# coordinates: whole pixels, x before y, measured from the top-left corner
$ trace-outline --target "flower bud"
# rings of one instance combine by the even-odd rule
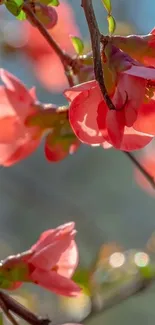
[[[57,12],[53,7],[47,6],[43,4],[39,3],[35,3],[35,14],[37,17],[44,25],[47,29],[51,29],[57,24],[58,18]]]

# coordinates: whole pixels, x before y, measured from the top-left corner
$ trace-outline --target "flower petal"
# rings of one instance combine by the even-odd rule
[[[155,135],[155,97],[152,99],[147,103],[142,104],[139,110],[137,119],[134,124],[133,126],[135,130],[146,133],[150,134]]]
[[[131,68],[123,72],[125,74],[126,74],[142,78],[155,81],[155,69],[153,68],[151,68],[143,66],[134,66],[134,64]]]
[[[143,101],[145,94],[145,92],[146,80],[141,78],[122,73],[121,75],[120,73],[119,81],[114,95],[112,99],[112,100],[116,107],[117,108],[119,109],[124,106],[124,108],[122,108],[122,115],[124,110],[125,121],[125,125],[129,127],[132,126],[136,119],[137,118],[138,110]]]
[[[72,277],[73,274],[78,264],[79,259],[78,256],[78,249],[76,244],[75,241],[72,240],[67,250],[62,253],[59,260],[57,273],[68,278]]]
[[[101,144],[104,140],[103,136],[99,129],[97,121],[97,116],[98,106],[103,99],[103,98],[98,85],[97,86],[87,90],[85,90],[80,94],[76,97],[75,97],[70,106],[69,113],[69,115],[70,123],[72,127],[74,132],[81,142],[83,142],[87,144]]]
[[[50,270],[57,265],[59,265],[59,261],[61,256],[65,251],[67,255],[68,253],[69,255],[71,242],[72,241],[72,237],[70,236],[64,236],[58,240],[53,242],[53,240],[51,243],[40,250],[37,250],[34,254],[29,260],[30,263],[34,265],[34,266],[44,270]]]
[[[59,295],[70,296],[77,296],[81,291],[81,289],[71,280],[60,275],[53,271],[52,272],[48,272],[38,269],[37,269],[31,274],[31,278],[34,283],[38,285]]]
[[[40,139],[34,140],[31,139],[30,141],[25,141],[25,143],[23,143],[19,144],[20,141],[15,142],[17,143],[6,145],[0,144],[0,165],[2,165],[6,167],[8,167],[14,164],[19,162],[21,160],[25,159],[30,155],[36,150],[40,143]]]
[[[31,96],[29,92],[26,88],[21,82],[20,80],[13,75],[7,71],[3,69],[0,69],[0,76],[6,87],[13,92],[15,92],[18,97],[20,101],[25,102],[29,105],[33,102],[33,98]]]
[[[75,97],[76,97],[80,94],[85,90],[89,90],[94,87],[97,87],[98,85],[96,81],[94,80],[78,85],[77,85],[71,88],[65,90],[64,93],[64,94],[68,101],[73,101]]]
[[[29,88],[29,93],[31,97],[32,97],[34,101],[37,101],[36,88],[35,86],[33,87],[30,89]]]
[[[121,143],[122,141],[124,130],[124,115],[122,111],[119,111],[109,110],[107,116],[106,122],[107,126],[108,134],[112,144],[115,148],[120,148]]]
[[[0,143],[1,143],[5,144],[10,143],[17,140],[17,139],[20,134],[20,131],[22,130],[19,130],[20,128],[19,122],[17,118],[12,116],[6,116],[8,117],[4,117],[0,118]]]
[[[153,140],[153,136],[141,132],[139,132],[135,130],[131,127],[130,128],[126,127],[125,127],[124,131],[124,135],[122,139],[122,141],[120,146],[120,150],[129,151],[138,150],[144,147]]]
[[[70,234],[73,236],[76,232],[75,231],[75,223],[73,222],[68,222],[70,223],[66,223],[54,229],[50,229],[46,231],[43,232],[38,240],[31,248],[34,252],[43,248],[48,245],[57,240],[60,240],[61,237]]]

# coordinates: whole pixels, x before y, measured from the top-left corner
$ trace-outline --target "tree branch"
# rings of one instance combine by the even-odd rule
[[[100,50],[100,42],[101,36],[96,19],[93,8],[92,4],[92,0],[82,0],[82,2],[81,6],[83,7],[86,19],[88,24],[91,40],[93,54],[94,64],[94,71],[95,77],[98,82],[105,101],[110,110],[116,110],[116,109],[109,96],[106,89],[104,82],[102,66]]]
[[[133,154],[129,152],[123,151],[124,153],[132,162],[138,169],[143,175],[154,189],[155,189],[155,180],[147,171],[140,163],[133,155]]]
[[[72,79],[73,79],[68,68],[69,67],[71,67],[74,73],[75,72],[79,69],[79,67],[78,60],[73,58],[64,51],[61,48],[52,37],[41,22],[37,17],[33,11],[30,7],[25,0],[25,2],[22,9],[38,29],[42,35],[46,40],[51,47],[56,53],[59,57],[63,65],[69,85],[72,86],[74,84]]]
[[[2,310],[9,321],[14,325],[18,325],[18,323],[11,313],[10,312],[7,307],[5,303],[0,299],[0,306],[1,310]]]
[[[2,291],[0,291],[0,306],[6,315],[12,323],[12,324],[17,325],[19,325],[18,324],[10,312],[10,311],[12,312],[27,322],[31,325],[48,325],[50,324],[50,320],[47,318],[43,318],[39,317],[30,311],[22,305],[7,294]]]
[[[85,15],[88,25],[91,39],[92,47],[94,62],[94,71],[95,77],[98,82],[105,101],[110,110],[116,110],[116,109],[109,96],[106,89],[104,82],[102,66],[100,48],[100,43],[102,38],[102,43],[107,42],[107,38],[100,34],[100,33],[97,22],[92,4],[92,0],[82,0],[82,2],[81,6],[83,7]],[[128,157],[140,171],[146,178],[153,187],[154,189],[155,187],[155,181],[154,179],[136,159],[132,154],[128,152],[124,152]]]

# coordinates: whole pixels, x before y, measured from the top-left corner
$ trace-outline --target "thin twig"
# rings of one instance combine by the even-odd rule
[[[0,291],[0,307],[3,309],[1,306],[1,303],[3,303],[3,307],[4,305],[6,309],[7,307],[7,311],[11,311],[12,312],[27,322],[32,325],[48,325],[50,324],[50,320],[47,318],[43,318],[39,317],[30,311],[22,305],[7,294],[2,291]],[[15,324],[14,322],[14,325],[17,325],[17,323]]]
[[[147,171],[140,163],[133,155],[133,154],[129,152],[123,151],[124,153],[132,162],[138,169],[143,175],[152,186],[155,190],[155,180]]]
[[[0,299],[0,306],[1,310],[2,310],[9,321],[14,325],[18,325],[18,323],[14,317],[10,312],[8,308],[2,299]]]
[[[92,4],[92,0],[82,0],[82,2],[81,6],[83,7],[85,15],[88,25],[91,39],[93,55],[94,63],[94,71],[95,77],[98,82],[105,101],[110,110],[116,110],[116,109],[109,96],[106,89],[104,82],[102,66],[100,50],[100,42],[101,36],[96,19],[93,8]]]
[[[70,66],[74,73],[79,67],[78,60],[73,58],[64,51],[61,48],[49,33],[46,29],[42,23],[37,17],[33,11],[27,3],[25,2],[22,9],[24,10],[26,14],[34,24],[51,47],[56,53],[59,57],[64,67],[65,72],[70,86],[72,86],[73,83],[71,74],[68,73],[68,66],[69,68]]]

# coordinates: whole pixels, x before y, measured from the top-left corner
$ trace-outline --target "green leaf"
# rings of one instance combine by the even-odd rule
[[[25,20],[26,19],[26,15],[24,11],[22,10],[21,10],[18,16],[15,17],[19,20]]]
[[[5,5],[9,12],[10,12],[15,16],[19,16],[23,3],[23,0],[7,0],[5,3]]]
[[[78,37],[74,36],[70,36],[71,38],[72,43],[75,50],[78,55],[82,54],[84,49],[84,44],[82,40]]]
[[[50,1],[46,0],[41,0],[41,3],[50,5],[51,6],[57,6],[55,7],[59,6],[60,2],[59,4],[59,0],[48,0]]]
[[[105,8],[109,15],[111,12],[112,8],[111,4],[111,0],[102,0],[102,2]]]
[[[75,283],[77,283],[83,290],[87,295],[90,295],[91,291],[90,293],[90,280],[89,282],[90,276],[90,271],[87,269],[83,269],[81,268],[80,270],[80,268],[76,270],[72,278]]]
[[[110,35],[112,35],[115,31],[116,27],[116,23],[114,17],[110,15],[107,17],[108,23],[108,27]]]

